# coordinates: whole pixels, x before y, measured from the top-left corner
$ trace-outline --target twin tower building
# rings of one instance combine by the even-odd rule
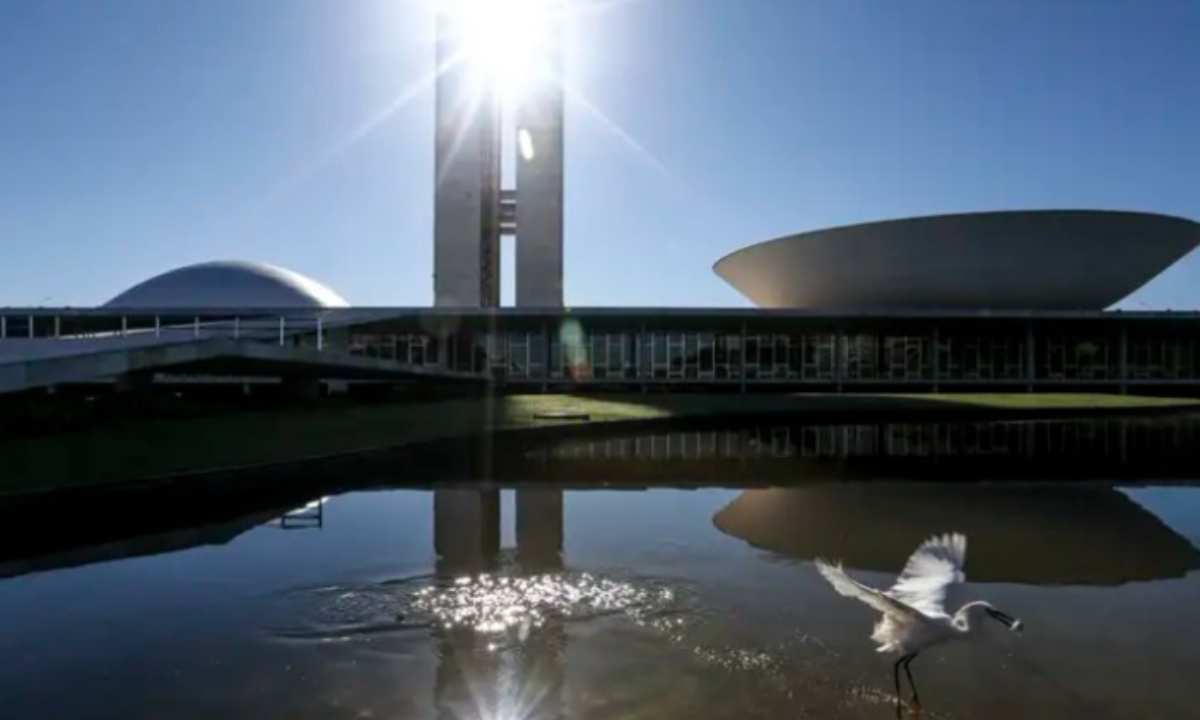
[[[436,141],[435,146],[434,289],[436,307],[495,307],[500,305],[500,249],[502,238],[515,239],[515,302],[517,306],[554,308],[563,306],[563,111],[561,19],[555,19],[547,31],[537,76],[531,79],[515,106],[507,108],[512,125],[506,123],[500,88],[486,77],[486,70],[463,60],[467,53],[466,40],[453,27],[454,19],[443,12],[437,19]],[[516,167],[505,172],[505,151]],[[514,187],[505,187],[505,176],[515,179]]]

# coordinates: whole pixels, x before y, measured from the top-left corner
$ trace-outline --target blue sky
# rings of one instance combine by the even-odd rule
[[[574,101],[567,106],[566,294],[569,305],[746,305],[745,301],[711,272],[712,261],[741,245],[797,231],[905,215],[1006,208],[1080,207],[1147,210],[1200,218],[1200,5],[1195,1],[803,2],[796,0],[631,0],[574,20],[568,29],[567,81],[596,111]],[[413,89],[432,71],[432,0],[28,0],[0,0],[0,305],[95,305],[149,275],[189,262],[233,257],[279,263],[323,280],[358,305],[428,305],[431,301],[432,93]],[[1200,254],[1191,255],[1136,295],[1128,307],[1200,308]]]

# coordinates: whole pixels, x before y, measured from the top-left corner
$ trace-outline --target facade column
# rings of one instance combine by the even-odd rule
[[[635,370],[635,375],[641,383],[641,391],[644,395],[647,391],[646,378],[642,376],[642,367],[641,358],[643,351],[643,345],[646,335],[646,323],[642,322],[635,341],[635,350],[634,354]],[[650,363],[652,376],[652,360],[653,356],[651,347]]]
[[[833,354],[832,363],[833,377],[835,382],[836,392],[841,393],[844,391],[843,381],[844,377],[844,358],[845,344],[844,329],[839,327],[835,327],[833,337]]]
[[[940,392],[940,334],[938,326],[934,325],[931,336],[931,359],[930,363],[933,388],[934,393]]]
[[[746,371],[747,367],[746,358],[746,322],[743,320],[740,325],[739,373],[740,385],[740,393],[746,393]]]
[[[1033,392],[1036,381],[1036,361],[1035,334],[1032,320],[1027,320],[1025,331],[1025,348],[1026,366],[1025,370],[1026,380],[1026,392]]]
[[[877,330],[872,335],[874,343],[875,379],[878,383],[890,379],[890,372],[885,373],[885,369],[888,365],[889,359],[885,350],[885,345],[886,337],[883,331]]]
[[[1125,323],[1121,322],[1120,326],[1119,371],[1119,392],[1122,394],[1128,394],[1128,389],[1129,372],[1128,363],[1128,329]]]
[[[551,373],[551,360],[552,356],[551,347],[551,338],[549,328],[549,322],[544,320],[542,324],[542,334],[543,338],[542,349],[543,380],[542,385],[542,392],[545,393],[549,391],[549,381]]]

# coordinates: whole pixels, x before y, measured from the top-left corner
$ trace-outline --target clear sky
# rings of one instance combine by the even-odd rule
[[[711,272],[712,261],[741,245],[803,230],[899,216],[988,209],[1066,207],[1147,210],[1200,218],[1200,1],[1045,0],[872,2],[777,0],[630,0],[575,18],[569,26],[566,80],[577,97],[567,105],[566,298],[570,305],[746,305],[745,301]],[[0,0],[0,305],[95,305],[145,277],[189,262],[231,258],[278,263],[325,281],[357,305],[429,305],[432,297],[432,92],[420,82],[432,72],[433,0]],[[1129,307],[1200,308],[1200,253],[1194,253],[1135,296]]]

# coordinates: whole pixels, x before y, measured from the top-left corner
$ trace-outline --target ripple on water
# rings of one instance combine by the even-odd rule
[[[272,634],[283,639],[329,641],[425,628],[446,630],[465,629],[498,638],[511,634],[519,641],[551,620],[580,621],[610,615],[623,615],[642,624],[685,611],[678,591],[663,581],[640,579],[616,579],[585,572],[558,572],[529,575],[483,574],[444,579],[427,576],[375,584],[305,588],[286,593],[275,615],[296,618],[296,624],[272,629]]]
[[[274,616],[292,619],[291,625],[270,631],[275,638],[304,642],[366,641],[393,634],[417,631],[476,635],[487,641],[475,647],[482,653],[504,652],[521,646],[542,627],[551,623],[584,622],[603,617],[619,617],[665,641],[699,665],[741,677],[758,693],[771,693],[791,704],[822,695],[845,708],[886,703],[892,696],[863,686],[844,687],[834,670],[840,658],[816,639],[805,636],[784,637],[764,646],[729,644],[720,629],[730,620],[724,613],[703,607],[698,594],[689,586],[659,579],[610,577],[586,572],[567,571],[538,574],[493,573],[446,578],[423,576],[362,585],[335,585],[294,590],[281,595],[282,605],[271,609]],[[797,694],[796,678],[805,678]]]

